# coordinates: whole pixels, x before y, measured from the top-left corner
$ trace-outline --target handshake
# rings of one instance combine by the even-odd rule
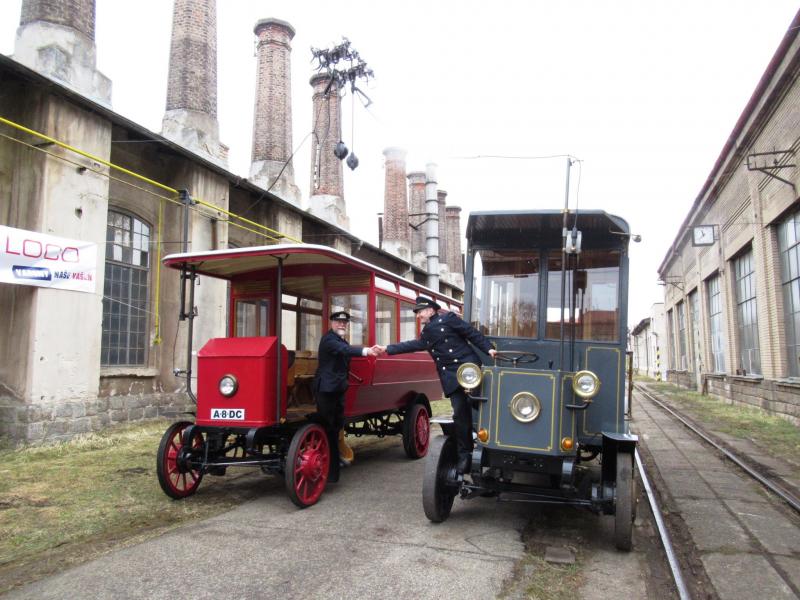
[[[386,346],[376,345],[371,347],[367,348],[367,356],[378,357],[386,354]]]

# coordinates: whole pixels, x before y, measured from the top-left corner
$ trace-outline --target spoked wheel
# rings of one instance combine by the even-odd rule
[[[634,509],[635,495],[635,484],[633,476],[633,466],[632,453],[626,452],[618,452],[616,459],[615,516],[614,541],[617,550],[630,551],[632,547],[632,532],[635,515]]]
[[[411,406],[407,411],[403,423],[403,443],[405,452],[408,457],[412,459],[416,459],[424,457],[427,453],[430,440],[430,424],[428,411],[424,405],[418,403]]]
[[[329,471],[330,452],[326,432],[319,424],[309,423],[300,428],[293,436],[286,459],[285,482],[288,495],[294,504],[301,508],[307,507],[316,503],[321,495],[326,485]]]
[[[449,436],[441,436],[432,440],[426,460],[423,482],[423,505],[426,516],[430,521],[438,523],[447,519],[451,511],[454,499],[458,489],[455,485],[449,484],[448,479],[454,478],[457,461],[457,455],[456,440]]]
[[[157,473],[160,486],[167,495],[175,499],[185,498],[195,493],[203,477],[202,471],[189,469],[179,461],[179,455],[183,446],[183,431],[192,424],[188,422],[179,422],[173,424],[167,429],[162,437],[157,454]],[[191,446],[195,449],[201,448],[204,443],[202,434],[198,431],[193,437]]]

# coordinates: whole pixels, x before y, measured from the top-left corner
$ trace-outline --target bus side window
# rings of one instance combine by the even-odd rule
[[[241,299],[235,301],[235,325],[236,337],[246,337],[265,336],[269,335],[269,301],[265,299]]]
[[[400,300],[400,341],[407,341],[417,338],[417,324],[416,317],[413,311],[414,303],[407,302]]]
[[[382,345],[387,345],[397,342],[397,301],[393,298],[381,294],[377,294],[375,321],[376,333],[375,339],[377,344]]]
[[[366,293],[357,293],[355,294],[334,294],[330,295],[330,300],[329,313],[345,310],[351,315],[349,344],[353,345],[359,345],[364,346],[369,344],[368,296]]]

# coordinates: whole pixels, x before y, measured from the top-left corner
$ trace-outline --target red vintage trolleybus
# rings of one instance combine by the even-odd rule
[[[351,314],[350,343],[354,345],[383,345],[418,336],[413,306],[416,295],[427,295],[446,308],[461,310],[460,303],[329,247],[310,245],[276,245],[229,250],[175,254],[164,257],[164,265],[181,271],[181,319],[188,320],[187,370],[175,372],[186,377],[187,392],[196,403],[195,423],[183,421],[172,424],[162,438],[157,457],[158,480],[164,492],[175,499],[193,495],[205,474],[222,475],[232,466],[260,467],[265,473],[283,476],[290,499],[300,508],[315,504],[327,485],[329,449],[325,431],[316,417],[312,383],[317,364],[317,348],[331,312],[345,310]],[[428,453],[430,401],[441,398],[442,392],[434,364],[426,352],[405,355],[352,358],[345,404],[345,432],[356,435],[402,435],[405,453],[414,460]],[[200,275],[229,280],[229,337],[210,339],[197,353],[197,394],[192,392],[191,356],[195,284]]]

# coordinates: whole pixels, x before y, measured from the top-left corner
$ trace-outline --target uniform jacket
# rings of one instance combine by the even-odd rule
[[[363,346],[352,346],[332,330],[328,330],[320,340],[318,352],[318,366],[315,376],[315,389],[321,392],[329,393],[336,392],[344,392],[348,387],[348,375],[351,356],[362,356]]]
[[[386,352],[391,355],[426,350],[434,358],[445,396],[448,396],[460,388],[456,378],[456,373],[460,365],[466,362],[471,362],[481,366],[481,361],[469,342],[486,354],[492,348],[487,339],[478,331],[451,311],[446,313],[434,315],[429,323],[424,326],[418,339],[389,345]]]

